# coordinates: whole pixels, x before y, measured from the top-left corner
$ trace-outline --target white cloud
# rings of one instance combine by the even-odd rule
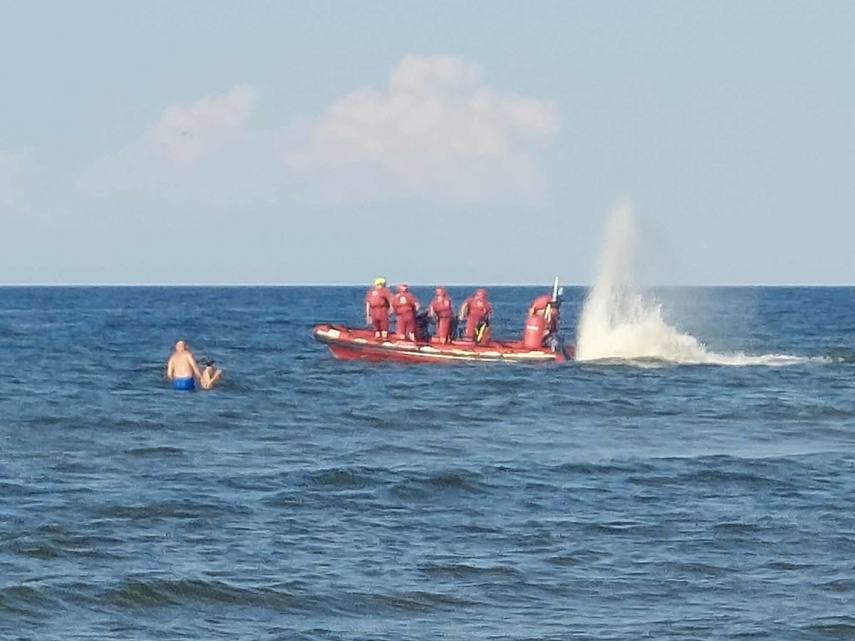
[[[116,152],[104,155],[84,170],[77,185],[92,196],[109,197],[126,195],[172,202],[197,202],[219,206],[275,201],[278,197],[277,186],[283,183],[284,164],[276,157],[279,134],[250,128],[249,123],[258,103],[258,92],[253,86],[239,85],[220,95],[206,97],[191,103],[168,106],[140,138]]]
[[[537,202],[545,196],[545,179],[535,157],[542,143],[554,137],[559,128],[558,110],[554,102],[498,93],[483,83],[480,67],[462,59],[445,56],[421,57],[409,56],[391,72],[386,90],[360,89],[335,100],[321,116],[275,130],[253,129],[251,120],[259,100],[258,90],[250,86],[236,86],[226,93],[167,108],[139,139],[95,161],[84,172],[78,185],[86,192],[99,196],[129,195],[182,202],[201,202],[220,205],[281,202],[285,200],[334,201],[368,201],[410,196],[440,202]]]
[[[168,158],[179,165],[190,166],[221,148],[240,141],[246,134],[246,123],[256,107],[258,96],[254,87],[236,86],[223,96],[207,97],[187,105],[175,105],[166,109],[157,122],[150,127],[142,139],[147,147],[161,151]]]
[[[350,93],[334,102],[322,117],[306,126],[300,147],[287,157],[291,168],[307,177],[320,196],[341,200],[409,196],[441,201],[504,202],[509,200],[536,201],[545,195],[545,179],[533,156],[539,143],[553,137],[559,130],[558,110],[554,102],[499,94],[483,83],[479,67],[462,59],[448,56],[406,57],[391,74],[386,92],[364,89]]]
[[[28,179],[25,154],[19,151],[5,150],[0,150],[0,208],[14,209],[26,206],[28,187]]]

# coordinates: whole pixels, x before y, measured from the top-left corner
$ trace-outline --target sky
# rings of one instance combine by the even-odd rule
[[[509,1],[233,2],[0,1],[0,284],[271,284],[366,284],[378,276],[413,284],[549,284],[556,274],[567,284],[591,284],[604,229],[612,209],[631,203],[645,229],[645,274],[652,285],[854,285],[855,216],[855,3],[844,1]]]

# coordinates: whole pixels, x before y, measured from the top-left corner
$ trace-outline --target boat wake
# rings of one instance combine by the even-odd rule
[[[710,350],[692,335],[680,331],[665,320],[662,306],[651,293],[644,291],[635,278],[640,237],[636,215],[631,202],[623,201],[614,205],[608,224],[600,257],[600,264],[595,284],[590,290],[582,311],[577,332],[576,361],[630,361],[636,364],[674,363],[679,364],[753,365],[776,366],[804,363],[815,359],[781,354],[749,355],[741,352],[731,353],[718,353]]]

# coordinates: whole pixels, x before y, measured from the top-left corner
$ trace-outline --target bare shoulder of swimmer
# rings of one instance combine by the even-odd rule
[[[185,378],[195,375],[199,375],[198,368],[191,352],[186,347],[185,341],[179,341],[176,345],[175,351],[170,358],[167,367],[167,377],[171,379],[174,378]]]
[[[187,353],[185,350],[185,341],[178,341],[173,352],[170,356],[167,364],[169,369],[174,369],[181,366],[186,363],[186,357]]]

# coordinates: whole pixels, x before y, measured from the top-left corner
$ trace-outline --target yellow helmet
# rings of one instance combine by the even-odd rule
[[[386,279],[381,277],[379,277],[375,279],[374,284],[376,286],[384,286],[386,283]]]

